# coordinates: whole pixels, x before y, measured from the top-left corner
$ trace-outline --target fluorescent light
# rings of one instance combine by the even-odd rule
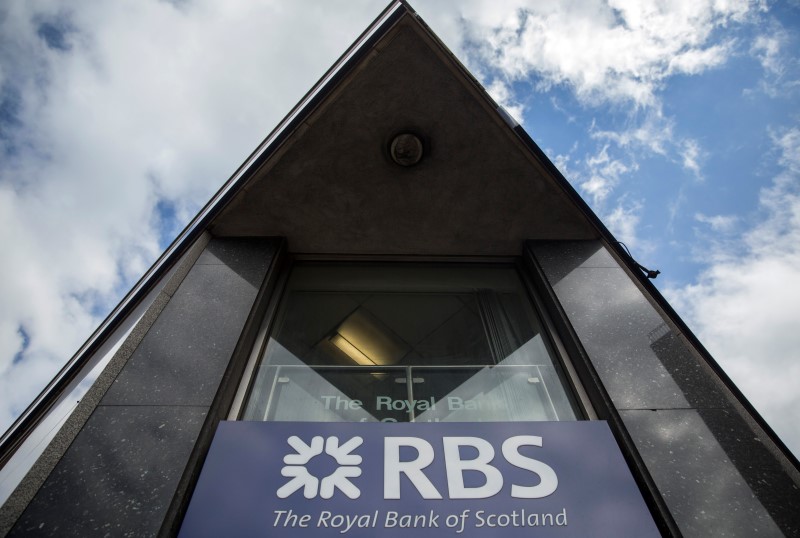
[[[354,361],[363,366],[375,366],[378,364],[340,334],[336,332],[329,340],[338,348],[350,357]]]
[[[359,308],[344,319],[335,330],[329,340],[333,344],[359,365],[366,366],[386,366],[395,364],[412,349],[384,323],[364,309]]]

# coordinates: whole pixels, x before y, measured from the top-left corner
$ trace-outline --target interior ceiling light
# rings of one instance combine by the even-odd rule
[[[336,333],[331,337],[330,341],[338,348],[351,358],[355,362],[362,366],[372,366],[379,365],[374,360],[365,354],[359,349],[340,334]]]
[[[424,149],[422,141],[417,135],[410,133],[401,133],[394,137],[390,145],[390,154],[393,161],[398,164],[406,167],[415,165],[420,162],[424,153]]]
[[[358,309],[345,319],[330,338],[330,342],[343,352],[355,362],[363,366],[382,366],[395,364],[410,351],[410,347],[381,322],[363,309]]]

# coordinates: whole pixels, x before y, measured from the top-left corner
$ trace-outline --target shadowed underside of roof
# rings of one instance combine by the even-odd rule
[[[599,234],[552,174],[528,150],[488,96],[410,11],[406,12],[392,28],[378,40],[323,101],[317,105],[247,181],[208,228],[217,236],[286,236],[293,252],[368,254],[518,255],[525,239],[592,239]],[[394,136],[407,131],[419,135],[426,149],[420,164],[404,168],[391,160],[388,149]]]

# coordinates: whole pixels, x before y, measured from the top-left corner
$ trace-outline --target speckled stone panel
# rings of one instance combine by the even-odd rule
[[[266,271],[270,265],[278,240],[274,239],[239,238],[218,238],[210,241],[206,248],[197,260],[196,265],[224,265],[255,287],[259,287]]]
[[[723,407],[728,405],[727,400],[705,370],[676,337],[624,271],[618,268],[575,266],[564,275],[564,266],[553,260],[554,270],[545,262],[543,267],[560,302],[617,408],[624,409]]]
[[[103,399],[102,405],[210,405],[275,251],[275,243],[272,239],[212,239],[160,316]]]
[[[603,246],[597,241],[538,241],[529,243],[533,246],[538,261],[546,271],[549,280],[557,282],[577,268],[619,268],[617,262]]]
[[[258,289],[226,265],[195,265],[103,399],[101,405],[210,405]]]
[[[127,361],[87,422],[13,527],[11,536],[150,536],[158,533],[224,374],[228,366],[261,285],[276,253],[280,241],[268,238],[228,239],[211,240]]]
[[[719,378],[670,327],[628,275],[598,241],[566,242],[529,242],[528,247],[536,258],[597,373],[611,398],[670,511],[684,536],[800,536],[800,493],[793,477],[775,456],[775,447],[734,400]]]
[[[207,413],[203,407],[99,406],[12,530],[9,536],[85,537],[90,536],[151,536],[157,533],[184,467]]]
[[[772,458],[759,458],[763,449],[758,439],[743,434],[731,413],[723,410],[682,410],[622,411],[621,416],[680,529],[686,537],[727,537],[776,536],[798,536],[800,532],[800,512],[796,511],[797,494],[785,496],[788,477],[771,463]],[[726,430],[740,431],[734,442],[722,444],[717,433]],[[731,456],[737,459],[742,467],[738,468]]]

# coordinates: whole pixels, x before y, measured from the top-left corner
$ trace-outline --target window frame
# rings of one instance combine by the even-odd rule
[[[597,420],[598,415],[580,379],[571,358],[548,309],[537,291],[536,277],[521,257],[441,256],[347,256],[298,254],[286,253],[285,263],[279,264],[275,269],[278,273],[262,319],[227,414],[227,420],[243,420],[243,415],[268,342],[279,316],[279,310],[287,289],[289,278],[298,263],[309,262],[334,265],[359,264],[385,264],[494,265],[512,267],[516,271],[530,307],[541,323],[543,341],[553,360],[561,370],[560,378],[564,384],[564,389],[571,396],[577,420]]]

